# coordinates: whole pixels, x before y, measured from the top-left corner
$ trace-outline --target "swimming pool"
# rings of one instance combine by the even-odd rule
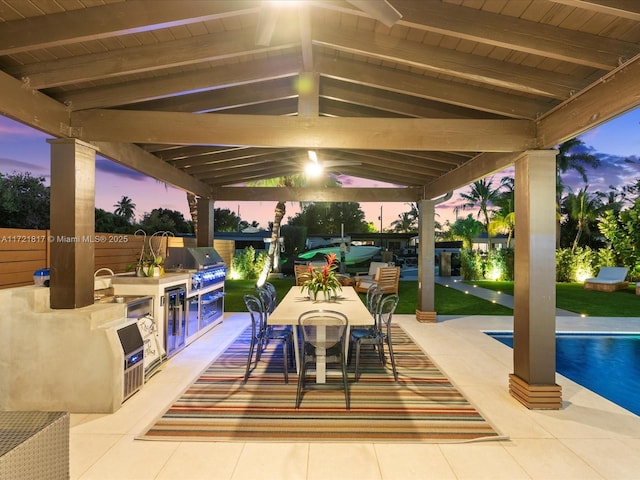
[[[630,411],[640,416],[640,334],[596,333],[570,333],[560,332],[556,338],[556,368],[557,372]],[[513,347],[513,332],[484,332],[507,346]]]

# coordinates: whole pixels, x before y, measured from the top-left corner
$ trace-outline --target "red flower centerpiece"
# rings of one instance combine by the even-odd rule
[[[342,286],[335,273],[338,267],[337,257],[335,253],[331,253],[325,255],[326,265],[318,267],[309,266],[309,275],[307,280],[303,283],[301,291],[304,292],[306,289],[313,300],[318,300],[318,294],[322,292],[321,300],[329,300],[336,297],[338,290],[342,290]]]

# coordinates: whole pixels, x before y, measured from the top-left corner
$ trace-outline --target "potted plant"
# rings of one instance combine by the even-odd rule
[[[148,240],[148,252],[147,249],[147,238],[146,234],[147,233],[140,229],[133,234],[143,236],[142,248],[137,262],[135,265],[135,270],[136,276],[151,277],[164,276],[163,258],[160,254],[160,249],[154,249],[153,242],[154,237],[165,237],[171,235],[171,232],[165,232],[163,231],[154,233]]]
[[[302,292],[307,290],[310,298],[314,300],[318,300],[318,295],[321,294],[321,299],[328,300],[337,297],[338,290],[342,290],[342,285],[336,273],[338,266],[337,258],[335,253],[325,254],[326,265],[318,267],[309,266],[308,278],[304,282],[301,287]]]

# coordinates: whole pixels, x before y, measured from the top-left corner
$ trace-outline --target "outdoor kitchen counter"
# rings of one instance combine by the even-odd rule
[[[153,277],[145,277],[137,276],[134,274],[119,274],[111,277],[111,285],[137,285],[160,286],[167,284],[173,284],[181,280],[185,283],[188,283],[191,273],[185,270],[180,272],[166,272],[163,276]]]
[[[123,374],[124,354],[116,330],[126,322],[125,314],[126,304],[112,303],[99,303],[76,309],[50,309],[50,288],[28,286],[0,290],[0,302],[3,306],[3,313],[0,320],[5,348],[0,349],[0,410],[47,411],[67,411],[75,413],[111,413],[119,408],[123,400]]]

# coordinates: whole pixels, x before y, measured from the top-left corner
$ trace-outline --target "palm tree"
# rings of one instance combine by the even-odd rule
[[[114,210],[114,214],[124,218],[129,224],[131,221],[134,217],[135,213],[134,213],[136,206],[129,197],[123,196],[120,201],[113,205],[116,209]]]
[[[506,232],[508,235],[506,247],[509,248],[515,227],[515,208],[514,185],[514,179],[511,177],[505,177],[500,184],[507,189],[499,193],[494,202],[499,209],[493,213],[489,226],[489,231],[491,235]]]
[[[271,226],[271,240],[268,252],[267,260],[257,282],[257,286],[262,286],[267,280],[269,274],[273,267],[275,271],[279,271],[279,254],[280,250],[279,245],[280,231],[282,220],[286,212],[286,201],[278,201],[275,208],[274,215],[274,220]],[[255,186],[269,186],[286,187],[290,188],[297,187],[304,187],[307,183],[307,178],[301,174],[297,174],[256,181],[250,183]]]
[[[578,150],[585,144],[576,138],[573,138],[564,142],[558,146],[558,153],[556,156],[556,205],[558,213],[557,217],[556,234],[556,247],[560,248],[560,233],[562,196],[565,186],[562,182],[561,174],[563,174],[570,170],[575,170],[580,174],[584,182],[587,183],[586,166],[597,168],[600,164],[599,159],[592,155]]]
[[[590,234],[590,224],[594,222],[598,217],[602,207],[602,203],[597,195],[587,194],[588,184],[576,194],[570,193],[565,199],[565,208],[567,209],[570,219],[574,221],[577,226],[577,230],[574,239],[572,247],[572,253],[577,248],[579,241],[583,233]]]
[[[196,239],[198,235],[198,218],[197,197],[193,193],[187,192],[186,194],[190,213],[193,225],[194,232]]]
[[[477,220],[473,218],[470,213],[466,218],[459,218],[450,226],[450,231],[453,237],[463,241],[463,247],[467,250],[471,250],[473,242],[473,238],[475,238],[482,229],[482,224]]]
[[[489,208],[495,201],[498,197],[500,191],[500,187],[496,188],[492,188],[493,178],[488,179],[482,179],[473,183],[468,193],[461,193],[460,196],[467,202],[462,205],[462,209],[478,207],[478,219],[482,213],[484,220],[484,227],[487,232],[488,238],[488,248],[491,249],[491,239],[489,231]]]
[[[414,218],[412,218],[410,212],[404,212],[398,215],[398,219],[394,220],[391,224],[393,231],[400,233],[416,232],[416,228]]]
[[[609,185],[610,191],[606,192],[601,192],[599,190],[596,194],[602,202],[602,210],[611,210],[617,215],[621,211],[627,200],[626,191],[625,193],[626,186],[620,191],[613,185]]]

